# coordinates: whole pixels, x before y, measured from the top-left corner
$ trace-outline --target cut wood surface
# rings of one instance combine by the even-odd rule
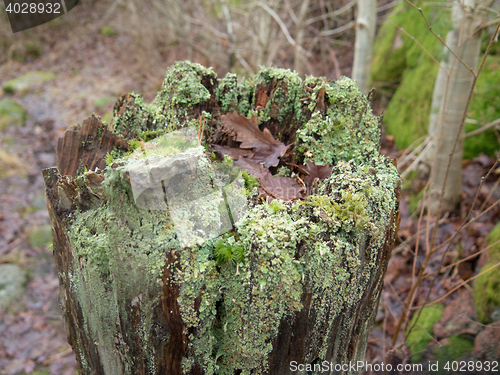
[[[112,126],[103,125],[95,116],[67,132],[58,144],[58,167],[43,170],[49,212],[53,228],[54,250],[60,285],[60,301],[66,323],[68,339],[76,355],[80,374],[292,374],[294,364],[346,364],[364,359],[368,334],[376,313],[385,274],[399,222],[400,178],[392,162],[379,154],[379,123],[354,82],[346,78],[336,82],[310,77],[304,81],[289,71],[274,68],[261,71],[253,81],[237,84],[230,76],[220,80],[212,70],[185,61],[169,68],[162,88],[152,103],[145,105],[140,96],[129,94],[116,107]],[[252,179],[252,167],[242,172],[235,164],[249,164],[257,151],[235,152],[243,140],[223,125],[223,115],[235,111],[249,119],[256,115],[259,131],[266,135],[264,144],[294,144],[279,155],[279,165],[260,165],[258,176]],[[292,181],[301,194],[280,197],[263,193],[268,178]],[[195,126],[201,139],[183,140],[192,133],[178,131]],[[225,151],[239,161],[234,164],[216,151]],[[113,161],[104,162],[108,153],[115,156]],[[186,166],[181,174],[174,173],[180,165]]]

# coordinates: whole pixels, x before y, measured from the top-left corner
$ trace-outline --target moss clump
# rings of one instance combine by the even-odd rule
[[[478,129],[482,125],[486,124],[500,118],[500,56],[494,56],[488,55],[486,59],[485,63],[476,83],[468,110],[468,116],[473,119],[479,122],[479,124],[466,124],[466,132],[472,131]],[[464,139],[464,159],[471,159],[483,153],[489,156],[495,156],[500,149],[500,146],[496,135],[493,129],[491,129],[472,137]]]
[[[373,84],[384,92],[391,98],[384,115],[384,123],[388,134],[394,135],[396,144],[400,149],[405,148],[419,138],[427,135],[434,85],[439,67],[416,42],[394,25],[398,25],[417,40],[437,61],[441,61],[443,50],[442,44],[429,30],[423,18],[411,5],[403,2],[397,6],[382,26],[375,42],[371,71],[371,77]],[[500,93],[498,88],[500,80],[498,56],[487,56],[487,62],[478,78],[469,109],[469,116],[483,125],[500,117],[498,100]],[[492,130],[464,140],[464,159],[471,159],[483,152],[492,157],[500,146]],[[444,38],[451,27],[449,9],[441,6],[426,5],[420,1],[414,4],[421,8],[436,33]],[[476,130],[481,125],[466,124],[466,131]]]
[[[44,82],[55,78],[55,74],[48,72],[31,72],[19,77],[8,81],[4,83],[2,87],[5,92],[9,94],[24,93],[40,85]]]
[[[29,228],[27,234],[30,246],[32,248],[48,246],[52,244],[52,236],[51,229],[50,225],[46,225],[38,227]]]
[[[27,113],[23,107],[17,103],[8,99],[0,100],[0,131],[2,131],[9,127],[13,127],[16,128],[24,126],[27,117]]]
[[[434,351],[434,355],[438,361],[454,361],[459,359],[464,355],[470,352],[474,349],[474,342],[464,335],[458,335],[454,336],[449,336],[447,344],[441,347],[436,347]]]
[[[410,322],[409,327],[415,326],[414,327],[407,337],[406,342],[411,354],[411,361],[414,363],[418,362],[422,359],[423,353],[427,346],[432,340],[433,332],[433,325],[438,322],[442,315],[445,307],[441,305],[433,305],[435,306],[424,307],[419,317],[417,313],[413,316]]]
[[[107,37],[113,37],[118,35],[119,34],[117,29],[113,26],[108,25],[108,26],[103,27],[101,30],[101,35]]]
[[[241,172],[245,182],[245,189],[246,187],[248,193],[250,193],[253,189],[255,187],[260,187],[260,183],[257,178],[249,174],[244,170]]]
[[[500,319],[500,273],[497,266],[490,271],[486,272],[478,277],[474,286],[474,297],[475,307],[478,318],[482,323],[487,324]],[[494,266],[500,259],[500,243],[493,245],[495,242],[500,241],[500,224],[497,224],[488,236],[487,246],[494,245],[489,249],[488,258],[488,262],[480,271],[480,273]]]
[[[439,67],[407,34],[399,30],[394,24],[403,28],[408,34],[412,36],[431,54],[440,62],[443,49],[442,44],[429,30],[423,18],[417,10],[407,3],[403,2],[394,9],[390,16],[384,23],[374,44],[374,54],[371,71],[371,79],[376,87],[380,87],[384,92],[394,92],[384,114],[384,122],[387,133],[395,136],[395,142],[399,148],[406,148],[419,137],[426,136],[430,113],[431,103],[435,80]],[[421,8],[436,33],[444,36],[451,27],[448,14],[449,10],[443,7],[428,5],[419,0],[416,5]],[[393,86],[399,84],[395,92]]]

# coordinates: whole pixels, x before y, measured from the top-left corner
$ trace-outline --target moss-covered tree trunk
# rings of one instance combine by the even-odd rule
[[[347,365],[364,359],[368,333],[376,311],[398,223],[399,176],[393,164],[379,154],[379,122],[353,81],[346,78],[333,82],[311,77],[304,81],[289,71],[274,68],[261,71],[252,82],[242,81],[239,85],[234,74],[219,80],[211,69],[185,62],[169,68],[162,89],[151,104],[145,104],[140,95],[123,95],[115,105],[113,125],[107,126],[93,116],[78,127],[68,130],[58,144],[58,167],[43,170],[49,212],[53,224],[54,249],[60,285],[60,302],[66,322],[68,340],[76,354],[80,374],[286,374],[305,369],[336,373],[358,373]],[[314,183],[310,196],[290,201],[262,199],[257,188],[231,179],[231,162],[216,163],[208,150],[211,144],[234,145],[234,137],[221,126],[221,115],[233,110],[248,117],[256,114],[260,129],[267,128],[286,145],[293,143],[293,154],[287,158],[289,166],[308,162],[333,165],[332,176]],[[155,143],[159,136],[178,133],[194,125],[206,147],[183,140],[161,145]],[[164,171],[167,164],[174,170],[179,167],[188,172],[176,175]],[[283,174],[284,161],[270,172]],[[221,219],[226,209],[231,211],[230,222]],[[153,185],[142,186],[147,177]]]

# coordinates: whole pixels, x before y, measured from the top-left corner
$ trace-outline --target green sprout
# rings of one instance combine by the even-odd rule
[[[234,244],[234,237],[232,237],[226,241],[219,239],[215,244],[213,252],[218,266],[225,264],[235,265],[243,262],[244,258],[244,248],[240,245]],[[233,241],[229,241],[232,239]]]

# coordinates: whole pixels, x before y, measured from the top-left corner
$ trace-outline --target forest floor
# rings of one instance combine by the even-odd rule
[[[83,24],[61,39],[53,39],[40,57],[21,62],[10,59],[0,66],[0,84],[29,72],[40,71],[55,73],[55,78],[13,96],[0,92],[0,99],[12,99],[26,109],[28,116],[24,126],[6,128],[0,132],[0,149],[8,150],[9,159],[1,160],[5,169],[0,181],[0,264],[15,263],[27,272],[27,282],[22,296],[0,311],[0,375],[31,374],[71,375],[76,371],[75,358],[67,341],[58,301],[58,280],[47,234],[50,230],[50,222],[45,205],[44,188],[41,170],[56,165],[55,145],[58,139],[68,127],[81,122],[93,113],[104,116],[111,111],[115,99],[121,94],[133,91],[143,93],[146,100],[151,100],[161,84],[166,66],[187,56],[181,48],[174,49],[164,64],[145,71],[140,59],[132,59],[134,42],[129,35],[103,36],[98,28],[84,28]],[[457,284],[474,276],[484,263],[484,257],[476,256],[442,272],[442,267],[477,253],[485,247],[487,235],[499,219],[499,207],[495,206],[464,229],[451,243],[435,252],[426,269],[427,274],[437,276],[426,278],[415,296],[414,305],[439,299],[444,310],[429,347],[423,353],[422,361],[435,361],[437,357],[433,348],[445,345],[450,336],[468,335],[475,346],[474,352],[479,358],[486,347],[499,344],[500,336],[498,329],[485,338],[486,327],[476,321],[471,287],[467,286],[447,295]],[[415,259],[417,273],[421,266],[428,242],[425,237],[426,217],[420,221],[415,209],[415,198],[426,182],[424,178],[414,178],[404,182],[401,203],[401,222],[397,243],[390,261],[378,313],[368,347],[366,361],[379,364],[387,360],[387,355],[405,299],[412,285],[412,267]],[[440,221],[436,234],[436,245],[442,244],[458,232],[476,197],[475,207],[483,207],[482,212],[500,198],[498,169],[484,181],[477,195],[481,180],[495,163],[495,158],[482,156],[464,163],[462,185],[463,198],[460,210],[451,213]],[[410,355],[400,333],[393,356],[393,362],[408,362]],[[400,157],[403,152],[395,149],[390,137],[384,137],[382,147],[384,153],[392,157]],[[347,53],[338,53],[341,74],[349,75],[352,56]],[[417,240],[420,245],[419,253],[415,255]],[[419,237],[415,234],[419,228],[424,228]],[[206,60],[196,61],[208,65]],[[224,72],[216,68],[220,76]]]

